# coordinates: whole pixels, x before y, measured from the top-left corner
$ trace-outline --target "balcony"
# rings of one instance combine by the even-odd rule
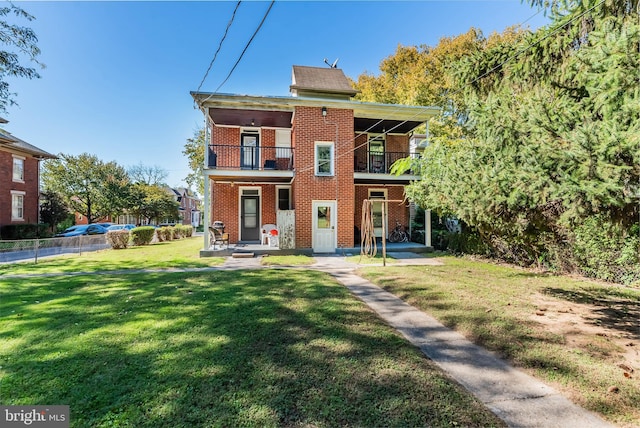
[[[216,145],[209,145],[208,168],[213,169],[236,170],[265,171],[293,171],[293,149],[285,147],[261,146]]]
[[[289,183],[293,178],[293,149],[288,147],[261,146],[219,145],[214,144],[208,147],[208,156],[206,173],[209,178],[217,182],[246,183]]]
[[[358,173],[381,174],[391,174],[390,169],[394,162],[409,156],[418,158],[420,156],[416,153],[400,152],[361,151],[356,151],[354,154],[354,172]]]

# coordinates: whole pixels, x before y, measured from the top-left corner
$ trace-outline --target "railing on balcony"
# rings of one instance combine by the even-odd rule
[[[418,157],[419,155],[415,153],[401,152],[390,152],[368,151],[356,151],[354,154],[354,171],[363,173],[390,174],[391,167],[395,161],[409,156],[414,157]]]
[[[288,147],[258,146],[216,145],[209,145],[208,167],[212,169],[263,170],[278,170],[293,171],[293,149]]]

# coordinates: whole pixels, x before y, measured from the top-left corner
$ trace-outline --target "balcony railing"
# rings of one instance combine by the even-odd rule
[[[294,149],[286,147],[260,146],[218,145],[209,145],[208,167],[212,169],[268,171],[272,170],[293,171]],[[394,162],[407,156],[418,157],[416,153],[400,152],[356,151],[354,155],[354,172],[380,174],[390,174],[390,168]]]
[[[217,145],[216,145],[209,145],[208,167],[212,169],[260,170],[276,170],[293,171],[293,149],[286,147],[260,146]]]
[[[391,167],[395,161],[409,156],[417,158],[418,154],[405,152],[390,152],[368,151],[356,151],[354,154],[354,172],[381,174],[390,174]]]

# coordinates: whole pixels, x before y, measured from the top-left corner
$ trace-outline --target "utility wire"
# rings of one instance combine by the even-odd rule
[[[245,47],[238,59],[225,79],[218,87],[214,92],[215,93],[227,82],[236,68],[249,47],[252,42],[264,23],[272,8],[276,0],[272,0],[266,12],[257,28]]]
[[[236,13],[242,1],[238,1],[233,12],[231,17],[227,25],[224,33],[220,41],[217,49],[200,83],[196,92],[199,92],[207,77],[216,59],[227,36],[230,27],[235,19]],[[194,102],[195,104],[195,99]]]

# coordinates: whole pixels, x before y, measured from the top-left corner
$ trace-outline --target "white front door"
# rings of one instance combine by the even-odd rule
[[[313,201],[312,205],[313,237],[313,251],[317,253],[334,253],[336,248],[336,222],[337,214],[335,201]]]

